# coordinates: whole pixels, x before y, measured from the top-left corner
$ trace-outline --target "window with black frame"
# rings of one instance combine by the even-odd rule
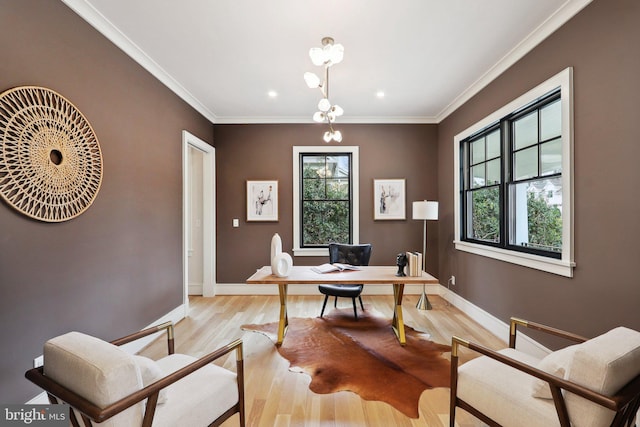
[[[327,247],[330,242],[341,242],[346,243],[353,242],[352,227],[352,155],[344,152],[328,153],[301,153],[299,163],[300,171],[299,175],[300,183],[300,248],[314,248]]]
[[[563,169],[561,92],[557,88],[534,102],[504,117],[482,130],[461,141],[462,191],[461,197],[462,215],[461,240],[555,258],[561,258],[563,233],[562,214],[562,177]]]

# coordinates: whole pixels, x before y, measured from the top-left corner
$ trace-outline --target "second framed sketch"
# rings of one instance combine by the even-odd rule
[[[248,181],[246,193],[247,203],[247,221],[278,221],[278,180],[262,181]]]
[[[406,219],[405,212],[405,179],[374,179],[374,220],[402,220]]]

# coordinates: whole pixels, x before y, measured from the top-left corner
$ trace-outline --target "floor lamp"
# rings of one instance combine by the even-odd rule
[[[413,201],[412,218],[415,220],[423,220],[423,246],[422,259],[423,263],[421,267],[422,271],[426,271],[426,240],[427,220],[438,220],[438,201],[429,201],[425,200],[423,201]],[[423,290],[416,307],[421,310],[430,310],[432,307],[427,297],[425,290],[425,284],[423,284]]]

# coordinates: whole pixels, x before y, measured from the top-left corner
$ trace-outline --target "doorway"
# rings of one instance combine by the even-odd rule
[[[188,132],[183,130],[182,137],[183,165],[183,279],[185,316],[188,312],[188,298],[190,294],[209,296],[215,296],[215,148]]]

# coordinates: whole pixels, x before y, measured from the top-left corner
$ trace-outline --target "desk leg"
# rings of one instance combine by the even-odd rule
[[[404,284],[393,284],[394,296],[394,314],[392,324],[393,329],[401,345],[404,346],[406,345],[406,341],[404,325],[403,319],[402,304],[403,294],[404,288]]]
[[[279,284],[280,313],[279,324],[278,328],[277,341],[278,346],[282,344],[283,342],[287,327],[288,327],[287,302],[287,296],[288,288],[287,284]]]

